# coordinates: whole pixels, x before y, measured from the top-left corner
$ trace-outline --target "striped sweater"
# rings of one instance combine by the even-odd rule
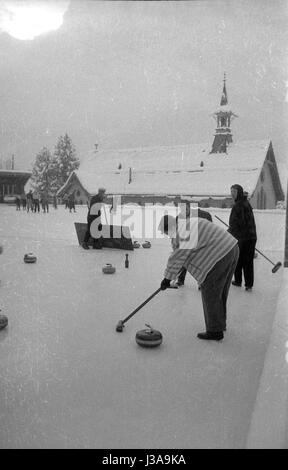
[[[169,257],[164,275],[164,277],[171,280],[176,279],[180,269],[184,266],[195,279],[201,284],[205,279],[210,270],[214,267],[217,262],[221,259],[237,244],[237,240],[223,228],[205,219],[197,218],[191,218],[189,221],[189,226],[185,225],[185,227],[179,222],[176,239],[172,239],[172,243],[173,251]]]

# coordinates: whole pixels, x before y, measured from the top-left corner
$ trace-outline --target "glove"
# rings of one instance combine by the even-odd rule
[[[161,290],[165,290],[170,287],[170,280],[165,278],[162,281],[160,286]]]

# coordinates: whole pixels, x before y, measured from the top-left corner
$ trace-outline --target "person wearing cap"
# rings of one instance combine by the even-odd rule
[[[231,195],[234,202],[231,211],[229,219],[229,227],[228,232],[232,234],[238,241],[239,249],[239,257],[232,283],[234,286],[241,287],[242,283],[242,273],[244,277],[245,289],[247,291],[251,291],[254,284],[254,260],[255,248],[257,240],[256,226],[253,211],[251,206],[247,199],[248,193],[243,191],[243,187],[237,184],[231,185]]]
[[[90,201],[89,208],[87,216],[87,228],[82,245],[83,249],[89,249],[88,243],[91,236],[90,229],[91,225],[94,220],[98,219],[98,230],[100,231],[102,230],[101,217],[101,207],[104,201],[105,197],[106,189],[102,187],[98,188],[98,193],[92,196]],[[93,249],[102,249],[103,243],[103,238],[101,235],[98,239],[93,238]]]
[[[203,218],[194,217],[185,220],[180,219],[176,222],[175,218],[169,215],[165,215],[160,222],[158,230],[171,238],[174,246],[174,251],[170,254],[160,287],[164,290],[169,287],[172,280],[176,279],[181,267],[185,267],[201,286],[201,292],[206,331],[197,335],[199,339],[208,340],[222,340],[226,329],[227,300],[233,274],[238,260],[239,252],[237,240],[223,228]]]

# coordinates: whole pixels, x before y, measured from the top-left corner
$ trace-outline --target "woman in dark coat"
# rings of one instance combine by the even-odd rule
[[[246,290],[252,290],[254,282],[254,257],[255,247],[257,239],[256,228],[252,207],[244,194],[242,186],[236,184],[231,187],[231,194],[235,204],[232,207],[229,220],[229,232],[238,240],[239,250],[240,251],[237,265],[235,271],[233,285],[241,287],[242,282],[242,272],[243,272]]]

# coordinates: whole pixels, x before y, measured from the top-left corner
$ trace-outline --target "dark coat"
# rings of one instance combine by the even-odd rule
[[[233,185],[237,190],[237,197],[232,207],[229,219],[229,232],[238,240],[257,240],[256,226],[252,208],[250,204],[247,199],[247,196],[244,196],[243,192],[243,188],[239,185]]]
[[[101,216],[101,210],[100,207],[97,214],[95,214],[91,215],[90,212],[93,205],[98,203],[100,204],[103,202],[104,198],[98,194],[94,195],[93,195],[90,200],[89,208],[87,216],[87,219],[88,223],[97,218]]]

